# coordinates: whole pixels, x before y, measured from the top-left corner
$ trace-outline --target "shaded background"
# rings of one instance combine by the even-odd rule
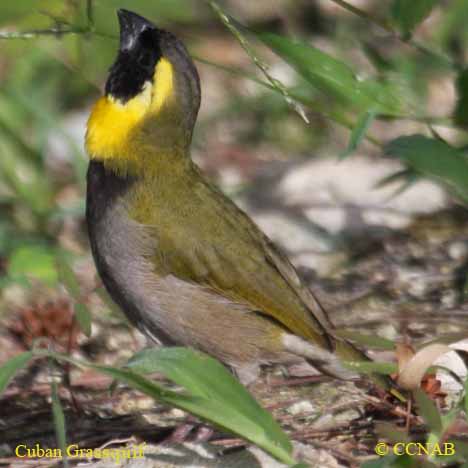
[[[206,2],[183,0],[94,0],[25,0],[0,3],[0,363],[46,336],[60,350],[70,350],[89,359],[114,364],[121,363],[145,343],[106,298],[95,272],[88,246],[84,218],[84,197],[87,160],[82,147],[88,110],[101,91],[117,47],[118,26],[115,11],[122,6],[140,13],[182,38],[195,58],[202,82],[202,105],[193,143],[193,157],[229,196],[233,197],[288,254],[325,305],[337,326],[415,344],[441,335],[465,333],[468,308],[465,295],[468,266],[468,214],[464,203],[448,189],[460,168],[448,168],[449,177],[415,169],[383,154],[382,146],[398,136],[417,133],[443,139],[461,149],[467,144],[464,66],[466,56],[468,0],[429,2],[426,20],[398,16],[399,1],[354,0],[353,4],[371,16],[366,19],[350,12],[334,1],[238,0],[219,2],[223,10],[251,29],[296,38],[335,57],[355,72],[357,81],[374,81],[385,104],[377,109],[365,102],[346,100],[356,89],[346,87],[346,70],[338,77],[336,89],[298,72],[251,33],[244,32],[257,56],[268,65],[268,72],[302,103],[298,112],[278,91],[257,83],[268,81]],[[29,388],[39,400],[47,394],[44,375],[38,369],[26,375],[9,394],[14,396]],[[74,371],[71,384],[89,386],[98,392],[108,383],[91,374]],[[72,323],[74,310],[80,315],[81,328],[89,328],[88,315],[93,317],[91,336],[87,337]],[[370,112],[368,141],[359,129]],[[32,421],[18,423],[18,435]],[[30,32],[25,38],[15,38],[15,33]],[[99,408],[99,399],[90,405]]]

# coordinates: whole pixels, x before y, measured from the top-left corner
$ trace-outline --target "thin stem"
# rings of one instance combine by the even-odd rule
[[[420,52],[426,55],[436,59],[441,63],[450,68],[457,70],[461,68],[458,64],[454,63],[450,58],[445,55],[428,48],[410,37],[406,37],[399,34],[387,21],[382,20],[359,8],[343,0],[329,0],[348,11],[360,17],[365,20],[370,22],[381,28],[387,32],[393,37],[401,42],[411,46]]]
[[[87,25],[90,32],[94,32],[95,28],[94,15],[93,4],[93,0],[86,0],[86,7]]]
[[[85,32],[81,29],[70,29],[54,28],[43,30],[19,31],[0,31],[0,39],[30,39],[37,38],[43,36],[55,36],[59,37],[63,35],[74,34],[81,34]]]
[[[340,6],[350,12],[360,17],[377,25],[383,29],[393,35],[395,32],[391,26],[384,20],[382,20],[361,9],[350,4],[343,0],[330,0],[334,3]]]
[[[307,124],[309,121],[301,105],[291,97],[285,85],[273,77],[269,74],[267,65],[261,61],[250,46],[246,38],[240,32],[234,24],[231,19],[214,0],[208,0],[209,5],[217,15],[221,21],[234,36],[250,58],[257,67],[258,67],[272,87],[280,93],[288,104],[290,106],[296,111]]]
[[[293,100],[300,101],[305,106],[314,110],[314,112],[319,113],[329,120],[334,122],[339,125],[350,130],[351,130],[355,127],[355,123],[337,111],[332,110],[316,102],[311,102],[303,99],[299,96],[293,96]],[[192,57],[199,62],[216,68],[231,74],[241,76],[273,91],[278,92],[278,89],[268,82],[261,80],[242,70],[218,64],[192,54]],[[365,138],[368,142],[378,147],[382,147],[383,145],[379,140],[367,134]]]
[[[69,28],[53,28],[41,30],[19,31],[0,31],[0,40],[23,39],[33,39],[48,36],[53,36],[59,38],[65,35],[84,35],[89,33],[110,39],[117,39],[116,36],[91,30],[87,27],[83,28],[67,27]]]
[[[216,63],[199,56],[191,53],[191,57],[198,62],[218,69],[230,74],[237,75],[244,78],[248,79],[260,85],[276,91],[278,90],[269,83],[263,81],[252,74],[247,72],[240,68],[235,68],[228,66]]]

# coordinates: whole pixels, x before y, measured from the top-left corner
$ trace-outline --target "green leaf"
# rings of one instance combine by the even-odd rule
[[[377,335],[366,335],[359,333],[351,331],[345,330],[336,330],[336,335],[343,338],[351,341],[357,344],[366,348],[380,349],[387,350],[395,350],[395,343],[392,341],[384,338]]]
[[[445,142],[420,135],[412,135],[400,137],[392,141],[385,146],[384,150],[386,154],[400,159],[411,168],[428,177],[442,183],[450,189],[464,201],[468,203],[468,159],[463,152],[446,144]]]
[[[442,423],[442,428],[443,432],[450,428],[450,427],[455,421],[461,412],[464,408],[464,398],[461,398],[452,408],[448,413],[444,414],[440,414],[440,416]]]
[[[66,259],[62,257],[58,257],[56,260],[56,264],[59,277],[60,280],[66,288],[71,297],[78,302],[81,300],[80,286],[76,276]]]
[[[281,437],[272,434],[276,425],[273,419],[271,424],[267,427],[255,419],[258,415],[258,411],[253,414],[244,414],[229,401],[204,398],[167,391],[141,376],[130,371],[118,370],[97,365],[96,369],[102,371],[155,398],[189,412],[220,427],[254,443],[280,460],[288,464],[293,464],[289,442],[277,425]]]
[[[457,124],[463,127],[468,127],[468,68],[466,68],[459,73],[456,81],[457,101],[454,113],[454,119]]]
[[[72,358],[67,355],[40,350],[35,351],[37,356],[46,356],[61,361],[69,362],[80,367],[88,367],[110,376],[164,403],[177,407],[239,436],[255,444],[279,460],[289,465],[296,464],[291,454],[292,448],[290,441],[270,414],[260,407],[248,392],[222,365],[212,358],[196,351],[180,348],[162,348],[158,350],[149,350],[135,357],[132,361],[135,368],[146,371],[157,369],[165,369],[168,375],[173,375],[181,385],[185,384],[194,390],[195,394],[181,393],[166,389],[133,370],[95,364]],[[151,362],[158,360],[160,352],[163,363],[159,365]],[[176,370],[171,370],[169,366],[175,366]],[[196,375],[200,376],[198,382]],[[181,375],[185,372],[189,375]]]
[[[230,374],[225,367],[212,358],[202,353],[186,348],[171,347],[145,350],[137,354],[128,364],[131,369],[140,372],[159,372],[187,390],[189,394],[173,394],[168,398],[166,392],[162,397],[167,401],[177,406],[214,423],[249,440],[273,455],[287,463],[293,463],[291,455],[292,447],[290,441],[270,414],[261,407],[239,381]]]
[[[118,305],[114,302],[105,288],[106,287],[101,287],[96,290],[96,292],[99,297],[103,302],[109,309],[110,312],[114,315],[126,321],[124,322],[128,322],[128,321],[125,315]]]
[[[346,150],[340,155],[340,159],[344,159],[356,150],[359,145],[365,136],[367,131],[375,118],[377,114],[372,110],[368,110],[361,114],[358,119],[354,128],[351,133],[349,142]]]
[[[0,24],[11,24],[12,21],[17,21],[21,18],[28,17],[32,17],[40,13],[37,9],[38,4],[36,0],[23,0],[20,2],[1,2],[0,7]],[[55,11],[60,12],[61,2],[57,0],[41,0],[41,7],[42,11],[53,12]]]
[[[20,278],[30,277],[41,280],[49,284],[53,284],[57,282],[58,276],[55,264],[55,260],[54,256],[50,250],[44,247],[38,246],[24,246],[17,248],[12,254],[8,266],[8,275],[14,278]]]
[[[400,442],[408,443],[411,442],[411,439],[407,432],[395,424],[385,421],[376,421],[375,426],[375,431],[379,439],[383,439],[392,443],[393,444]]]
[[[408,185],[408,184],[416,182],[419,176],[417,172],[414,171],[414,169],[402,169],[404,170],[397,171],[389,175],[384,177],[377,182],[374,187],[376,188],[382,188],[397,182],[402,182],[404,187]]]
[[[397,456],[392,454],[390,455],[384,456],[377,459],[364,462],[361,466],[361,468],[422,468],[419,461],[416,457],[403,454],[405,455]],[[391,453],[391,448],[389,448],[389,453]]]
[[[92,329],[91,327],[92,321],[92,316],[89,310],[85,304],[76,302],[74,305],[74,315],[80,327],[80,328],[87,337],[90,337]]]
[[[0,394],[2,394],[5,389],[10,381],[18,371],[25,367],[28,363],[33,357],[33,353],[29,351],[17,355],[12,358],[5,363],[0,367]]]
[[[465,381],[464,388],[464,404],[465,416],[468,422],[468,377]],[[1,386],[0,388],[1,390]]]
[[[396,363],[386,362],[364,361],[342,361],[342,364],[346,367],[359,373],[375,373],[385,375],[389,375],[398,372],[398,367]]]
[[[393,0],[393,3],[391,7],[391,11],[393,19],[403,34],[410,35],[414,28],[429,15],[431,11],[440,0]]]
[[[256,33],[257,37],[288,63],[313,86],[324,93],[333,97],[343,103],[351,104],[362,111],[374,109],[375,113],[398,114],[402,112],[403,104],[398,94],[393,92],[389,84],[370,79],[366,80],[359,79],[348,65],[337,59],[306,43],[294,40],[271,33]]]
[[[413,394],[418,407],[420,416],[422,417],[432,433],[439,437],[442,433],[442,421],[438,410],[435,404],[428,396],[424,391],[418,389],[413,392]]]
[[[53,420],[56,437],[57,444],[61,451],[62,455],[63,466],[66,467],[68,466],[67,455],[66,457],[67,452],[65,418],[62,406],[60,400],[58,396],[57,384],[54,380],[51,383],[52,413],[53,413]]]
[[[386,187],[384,186],[390,185],[396,182],[401,182],[400,186],[397,188],[388,200],[395,198],[401,194],[415,184],[421,177],[414,169],[404,169],[396,172],[380,179],[375,185],[375,189]]]

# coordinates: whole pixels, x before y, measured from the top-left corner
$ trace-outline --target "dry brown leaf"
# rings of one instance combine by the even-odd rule
[[[403,343],[397,343],[396,346],[395,354],[398,362],[398,368],[401,369],[408,363],[415,354],[414,348],[411,345]]]
[[[446,345],[440,344],[431,344],[421,349],[400,368],[397,380],[398,385],[405,390],[413,390],[419,387],[421,381],[427,370],[439,357],[448,352],[452,351],[452,349]]]

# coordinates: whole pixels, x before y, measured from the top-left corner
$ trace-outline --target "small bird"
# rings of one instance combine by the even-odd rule
[[[199,74],[183,43],[171,33],[158,28],[151,21],[124,9],[118,11],[120,27],[120,45],[116,60],[110,69],[103,96],[95,103],[88,121],[85,146],[90,159],[87,177],[87,198],[86,215],[91,247],[99,275],[114,301],[121,307],[132,323],[158,344],[188,346],[210,354],[230,367],[246,385],[256,380],[261,366],[277,363],[288,364],[311,364],[325,373],[344,379],[354,375],[341,364],[341,360],[362,360],[367,358],[352,345],[334,335],[333,327],[319,303],[301,279],[290,262],[252,220],[203,175],[199,167],[191,160],[190,146],[201,98]]]

